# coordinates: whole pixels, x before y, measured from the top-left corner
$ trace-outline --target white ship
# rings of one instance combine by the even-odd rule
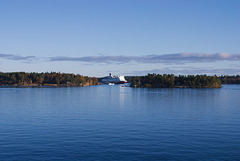
[[[124,77],[125,76],[112,76],[110,72],[109,75],[109,76],[102,79],[102,83],[106,83],[106,84],[110,83],[119,84],[123,84],[127,82]]]

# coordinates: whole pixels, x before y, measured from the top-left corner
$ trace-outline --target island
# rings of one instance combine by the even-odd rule
[[[173,74],[162,74],[164,75],[152,73],[154,74],[150,74],[143,76],[137,76],[127,77],[128,81],[132,82],[130,87],[149,88],[220,88],[222,87],[222,83],[218,76],[196,75],[186,75],[188,76],[182,75],[176,76]]]
[[[53,72],[39,73],[31,72],[33,73],[21,72],[16,72],[6,73],[0,72],[0,87],[70,87],[85,86],[96,85],[100,84],[100,83],[96,77],[92,77],[84,76],[77,74],[62,73],[58,72],[59,73]]]
[[[223,77],[223,75],[219,77],[223,84],[240,84],[240,75],[230,75],[232,76],[228,75],[224,75]]]

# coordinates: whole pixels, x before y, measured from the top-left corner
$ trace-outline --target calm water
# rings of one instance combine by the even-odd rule
[[[105,161],[110,160],[240,160],[240,85],[226,85],[221,89],[136,89],[127,87],[115,86],[101,86],[66,88],[0,88],[0,160],[101,160]]]

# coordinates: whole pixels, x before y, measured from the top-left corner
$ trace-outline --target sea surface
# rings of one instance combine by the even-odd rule
[[[155,160],[194,160],[231,161],[240,160],[240,85],[225,85],[220,89],[182,89],[178,88],[170,89],[149,89],[124,87],[120,85],[109,86],[107,85],[99,85],[99,86],[64,88],[0,88],[0,161],[36,160],[40,161],[64,160],[62,161],[71,160],[114,161],[121,160],[125,161],[132,160],[142,161]]]

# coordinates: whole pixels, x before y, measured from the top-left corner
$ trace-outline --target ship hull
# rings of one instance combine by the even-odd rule
[[[125,81],[102,81],[102,83],[106,84],[110,83],[119,84],[125,84],[127,82]]]

